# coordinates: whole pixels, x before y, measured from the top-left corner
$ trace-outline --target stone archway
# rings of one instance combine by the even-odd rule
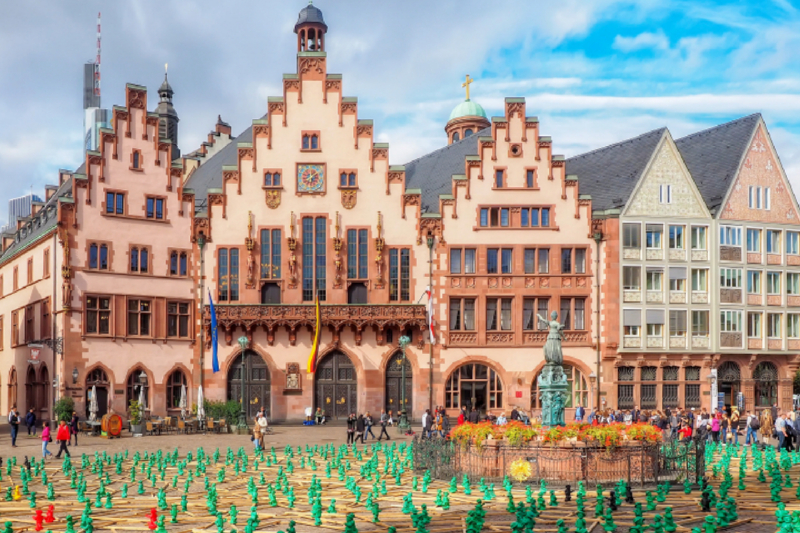
[[[754,404],[757,409],[767,408],[771,407],[778,402],[778,369],[772,362],[761,362],[755,368],[752,376],[754,383]]]
[[[724,395],[723,405],[736,405],[738,393],[742,391],[741,372],[739,365],[732,361],[727,361],[718,367],[717,374],[717,382],[718,392]],[[717,399],[712,399],[713,405],[717,406]]]
[[[90,415],[91,393],[93,387],[96,387],[97,395],[97,401],[98,409],[97,418],[99,419],[108,412],[108,400],[110,384],[107,374],[102,368],[96,366],[87,376],[85,386],[86,386],[85,395],[85,415],[88,420]]]
[[[445,408],[459,409],[465,405],[468,413],[474,407],[482,416],[489,410],[503,408],[503,383],[498,373],[490,366],[480,363],[467,363],[455,369],[448,377],[445,388]]]
[[[249,349],[237,355],[228,368],[227,381],[227,400],[232,401],[242,402],[242,385],[244,385],[245,412],[248,422],[254,419],[257,412],[264,406],[268,420],[271,414],[271,377],[268,365],[258,353]],[[244,374],[244,384],[241,382]]]
[[[328,354],[318,363],[315,374],[315,407],[324,408],[327,419],[345,420],[351,412],[356,412],[358,407],[358,396],[357,392],[358,384],[356,368],[348,356],[340,351],[333,351]]]

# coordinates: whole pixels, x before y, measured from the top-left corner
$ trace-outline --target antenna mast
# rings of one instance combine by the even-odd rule
[[[99,98],[101,95],[101,76],[100,72],[101,62],[101,14],[99,11],[97,19],[97,47],[94,82],[94,93],[98,98],[98,108],[99,106]]]

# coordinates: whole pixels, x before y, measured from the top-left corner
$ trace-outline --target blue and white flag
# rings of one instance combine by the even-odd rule
[[[219,372],[218,349],[218,336],[217,321],[213,299],[209,290],[210,309],[211,329],[211,337],[213,350],[212,361],[212,368],[214,373]]]

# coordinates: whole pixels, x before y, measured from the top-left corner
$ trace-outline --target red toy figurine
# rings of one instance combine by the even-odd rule
[[[41,509],[38,509],[33,517],[36,523],[35,526],[35,531],[41,531],[44,529],[43,526],[44,517]]]
[[[47,513],[45,517],[45,523],[51,523],[55,521],[54,512],[54,505],[50,504],[48,508]]]
[[[152,508],[149,517],[148,529],[153,530],[157,529],[157,513],[156,508]]]

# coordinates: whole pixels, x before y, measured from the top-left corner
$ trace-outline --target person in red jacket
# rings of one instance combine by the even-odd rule
[[[466,420],[466,409],[467,408],[463,407],[462,408],[459,415],[457,419],[457,425],[462,425]]]
[[[70,439],[70,431],[64,420],[60,420],[58,428],[56,438],[59,444],[59,450],[56,456],[57,459],[61,457],[62,452],[66,453],[67,458],[71,456],[67,448],[67,443]]]

